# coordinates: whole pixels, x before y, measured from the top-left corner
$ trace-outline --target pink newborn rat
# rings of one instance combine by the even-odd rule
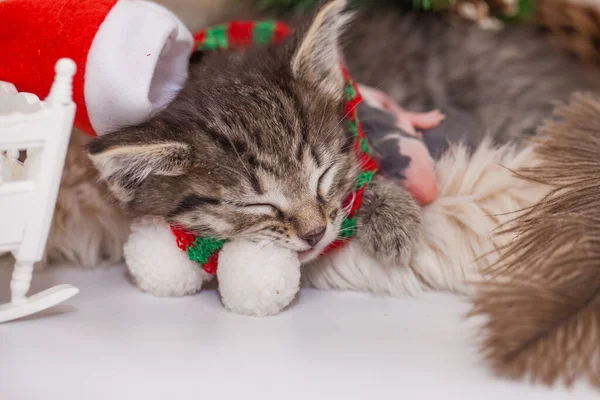
[[[373,154],[380,164],[384,176],[398,181],[422,204],[428,204],[437,198],[437,182],[434,165],[434,161],[427,147],[422,139],[422,130],[435,128],[445,119],[445,115],[436,110],[425,113],[418,113],[407,111],[382,92],[367,86],[361,85],[360,89],[363,97],[363,102],[359,107],[359,116],[366,134],[373,149]]]

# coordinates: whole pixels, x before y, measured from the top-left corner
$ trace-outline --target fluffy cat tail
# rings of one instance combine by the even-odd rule
[[[600,98],[589,94],[575,94],[568,105],[559,106],[555,112],[555,119],[546,123],[540,134],[534,141],[535,152],[541,161],[540,165],[520,171],[521,178],[531,182],[545,183],[556,187],[546,197],[510,222],[501,233],[515,238],[501,249],[499,261],[486,270],[492,282],[480,285],[474,299],[473,315],[486,317],[482,329],[482,348],[484,356],[499,375],[511,378],[527,378],[549,384],[561,381],[569,385],[579,378],[587,378],[600,389]]]

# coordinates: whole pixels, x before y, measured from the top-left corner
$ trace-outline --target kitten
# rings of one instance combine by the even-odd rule
[[[352,149],[353,138],[344,125],[344,81],[339,64],[338,39],[350,17],[344,0],[333,0],[323,6],[305,29],[297,29],[293,37],[280,46],[249,49],[243,52],[210,52],[194,58],[188,82],[173,102],[146,122],[105,135],[89,144],[88,151],[102,178],[125,209],[132,216],[156,215],[210,237],[229,239],[271,240],[282,246],[298,252],[303,263],[315,259],[338,235],[344,215],[343,202],[352,190],[359,171],[358,159]],[[399,185],[380,179],[368,187],[359,216],[357,238],[366,250],[383,261],[401,264],[407,261],[412,244],[419,238],[421,217],[417,204]]]
[[[90,156],[113,193],[132,216],[157,215],[206,235],[222,238],[269,239],[301,253],[304,262],[314,259],[337,236],[343,216],[342,201],[350,191],[357,172],[356,160],[349,148],[350,138],[342,125],[343,87],[336,50],[348,14],[344,11],[345,1],[332,1],[322,7],[307,29],[297,28],[295,37],[279,47],[247,50],[243,53],[207,53],[191,66],[190,80],[174,102],[146,123],[101,137],[88,147]],[[543,119],[549,116],[555,100],[565,100],[573,91],[597,87],[597,73],[589,79],[582,65],[551,48],[542,35],[528,26],[509,26],[501,32],[485,32],[469,22],[454,22],[439,14],[406,14],[393,10],[384,12],[364,9],[340,41],[353,77],[360,82],[382,89],[410,111],[442,110],[448,117],[439,127],[424,133],[424,140],[434,155],[440,156],[451,142],[463,141],[475,148],[486,134],[502,143],[532,134]],[[384,264],[404,265],[421,231],[420,211],[412,198],[397,185],[380,178],[367,191],[359,217],[358,239],[364,249]]]

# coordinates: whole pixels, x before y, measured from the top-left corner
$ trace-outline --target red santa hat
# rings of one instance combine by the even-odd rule
[[[46,96],[53,79],[54,65],[59,58],[67,57],[75,61],[78,71],[74,79],[74,100],[77,105],[76,126],[93,135],[106,133],[123,126],[142,122],[156,109],[165,105],[175,96],[186,80],[189,60],[193,47],[193,37],[181,21],[168,10],[156,4],[141,0],[0,0],[0,81],[10,81],[20,91],[33,93],[42,98]]]

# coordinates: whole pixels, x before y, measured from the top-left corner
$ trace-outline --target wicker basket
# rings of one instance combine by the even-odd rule
[[[575,54],[584,61],[589,62],[600,63],[600,1],[566,0],[538,0],[536,12],[536,16],[540,24],[549,30],[551,41],[556,45]]]

